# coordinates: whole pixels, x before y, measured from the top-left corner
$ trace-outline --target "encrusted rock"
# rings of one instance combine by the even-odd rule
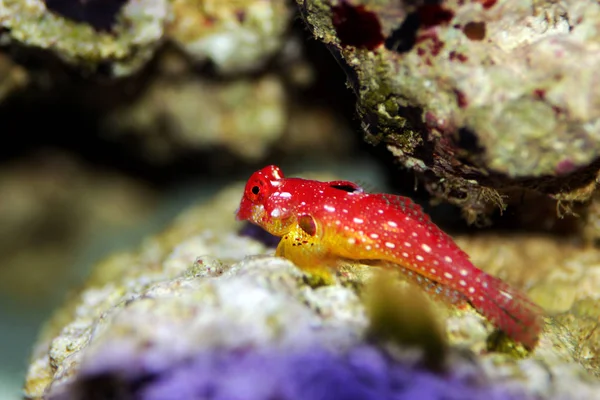
[[[600,5],[593,1],[542,2],[520,0],[413,2],[355,0],[297,0],[303,16],[317,38],[324,42],[345,66],[348,79],[358,98],[358,109],[363,120],[367,139],[374,142],[383,141],[401,163],[422,174],[429,192],[463,207],[471,220],[486,212],[486,203],[503,207],[504,201],[498,194],[515,193],[508,190],[516,187],[530,189],[544,194],[563,195],[594,182],[600,148],[600,82],[594,72],[599,59],[597,48],[600,43],[595,33],[600,25]]]

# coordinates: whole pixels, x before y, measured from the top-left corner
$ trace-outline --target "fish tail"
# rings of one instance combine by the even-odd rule
[[[511,338],[521,343],[529,349],[533,349],[537,343],[543,328],[543,310],[526,296],[499,279],[483,273],[479,276],[478,288],[474,292],[467,294],[468,299],[472,306]]]

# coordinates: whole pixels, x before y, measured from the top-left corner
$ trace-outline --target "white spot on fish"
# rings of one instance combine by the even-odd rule
[[[353,218],[353,221],[358,224],[360,224],[364,222],[364,220],[360,218],[355,218],[357,217]]]
[[[451,257],[447,256],[445,256],[444,259],[446,262],[451,263],[453,261]]]
[[[331,212],[335,212],[335,207],[328,205],[324,205],[324,209],[327,211]]]
[[[433,268],[431,268],[430,271],[432,274],[436,274],[436,270]]]
[[[272,218],[277,218],[281,216],[281,210],[280,208],[276,208],[272,210],[270,214]]]
[[[292,196],[292,194],[288,192],[281,192],[279,195],[279,197],[286,198],[291,198]]]
[[[407,247],[411,248],[409,247],[411,247],[411,243],[409,242],[404,242],[404,246]]]
[[[341,226],[341,221],[339,220],[337,220],[336,219],[335,224],[339,226],[340,224]]]
[[[370,237],[373,239],[376,239],[380,236],[376,233],[372,233],[371,235],[370,233]]]
[[[421,255],[417,255],[416,258],[418,261],[424,261],[424,259]]]
[[[391,248],[395,248],[395,244],[390,242],[386,242],[385,245],[386,247]]]
[[[393,227],[397,227],[398,226],[396,222],[393,221],[389,221],[387,222],[389,226]]]
[[[460,280],[459,283],[461,286],[466,286],[466,281],[464,280]]]
[[[449,279],[453,279],[453,278],[452,274],[451,274],[447,272],[446,273],[445,271],[444,276]]]
[[[412,232],[412,236],[414,237],[418,237],[418,234],[416,232]]]
[[[504,296],[509,299],[512,299],[513,297],[512,295],[506,292],[501,290],[500,293]]]
[[[370,251],[372,248],[372,246],[370,245],[366,245],[365,248],[366,250]]]
[[[475,291],[476,290],[472,287],[469,287],[468,291],[470,292],[468,293],[474,293]]]
[[[343,209],[342,212],[347,213],[348,213],[348,210],[347,209]]]
[[[356,239],[354,238],[349,238],[348,241],[349,244],[354,244],[356,243]]]
[[[468,275],[468,271],[466,269],[462,269],[461,268],[460,273],[462,276],[466,276]]]
[[[422,244],[421,247],[425,252],[430,253],[432,249],[431,248],[431,247],[426,244]]]
[[[384,212],[384,210],[380,209],[377,211],[379,214],[383,214]]]
[[[403,252],[402,255],[403,257],[408,258],[409,256],[410,255],[406,252]]]

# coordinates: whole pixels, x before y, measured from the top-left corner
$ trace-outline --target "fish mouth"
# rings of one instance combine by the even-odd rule
[[[235,212],[235,219],[238,221],[243,221],[248,220],[251,215],[251,213],[247,211],[242,211],[242,207],[241,206],[237,208]],[[247,208],[243,209],[246,210],[247,210]]]
[[[235,216],[237,221],[249,221],[256,224],[259,222],[261,218],[264,213],[264,207],[261,205],[257,205],[251,204],[247,201],[243,200],[240,205],[235,212]]]

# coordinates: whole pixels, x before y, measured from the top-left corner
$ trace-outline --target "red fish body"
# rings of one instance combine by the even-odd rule
[[[509,336],[530,348],[535,346],[542,328],[542,310],[527,298],[500,280],[476,268],[453,240],[433,223],[420,207],[406,197],[366,192],[356,184],[345,181],[324,182],[295,178],[285,178],[277,166],[268,166],[253,174],[247,183],[237,216],[238,220],[247,220],[282,238],[277,248],[277,255],[287,258],[308,272],[326,276],[339,260],[373,261],[396,265],[422,286],[452,302],[468,301],[473,307]]]

